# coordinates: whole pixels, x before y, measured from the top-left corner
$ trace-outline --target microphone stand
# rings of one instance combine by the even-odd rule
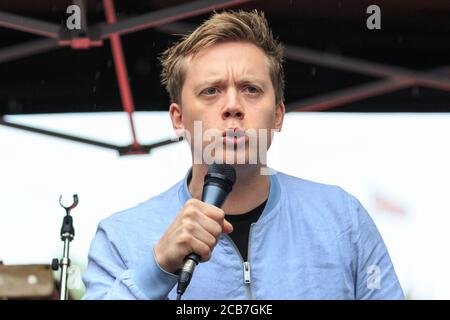
[[[59,199],[60,206],[64,208],[67,214],[64,216],[60,234],[61,235],[61,239],[64,243],[63,257],[59,262],[57,258],[52,259],[52,268],[55,272],[61,267],[60,288],[60,300],[68,300],[68,288],[67,284],[68,276],[68,269],[70,266],[69,252],[70,242],[73,240],[75,233],[72,216],[70,215],[70,211],[78,205],[78,198],[77,194],[73,194],[73,202],[71,206],[67,207],[64,206],[61,201],[62,199],[62,194]]]

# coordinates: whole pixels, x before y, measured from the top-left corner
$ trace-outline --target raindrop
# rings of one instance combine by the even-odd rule
[[[98,70],[95,74],[95,80],[98,80],[100,78],[101,72],[99,71]]]
[[[93,89],[93,93],[96,93],[96,86],[94,86]]]
[[[112,61],[110,58],[107,62],[107,66],[109,69],[112,65]]]
[[[420,95],[420,91],[419,87],[414,87],[411,89],[411,93],[412,97],[416,98],[417,97]]]
[[[314,78],[316,75],[316,71],[318,70],[314,67],[312,67],[311,70],[311,74]]]

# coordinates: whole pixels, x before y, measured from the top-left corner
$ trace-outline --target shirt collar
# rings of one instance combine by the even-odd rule
[[[274,174],[269,175],[270,181],[270,186],[268,199],[265,207],[263,212],[260,217],[259,221],[264,220],[269,214],[276,207],[279,202],[280,198],[281,190],[277,175],[279,174],[275,170],[271,170]],[[192,198],[192,196],[189,191],[188,186],[188,181],[190,180],[192,173],[192,166],[188,171],[185,177],[181,182],[181,186],[179,190],[179,199],[182,207],[185,202]]]

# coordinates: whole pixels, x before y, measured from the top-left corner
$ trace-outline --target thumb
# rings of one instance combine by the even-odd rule
[[[225,219],[224,218],[223,229],[223,233],[229,234],[230,233],[233,231],[233,227],[232,224]]]

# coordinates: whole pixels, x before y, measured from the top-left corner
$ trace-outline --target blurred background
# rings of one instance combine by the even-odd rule
[[[288,111],[282,132],[277,134],[267,160],[274,169],[306,179],[340,186],[360,199],[376,223],[386,243],[404,291],[408,299],[449,299],[450,237],[450,204],[446,200],[450,193],[450,147],[450,1],[440,1],[322,1],[202,1],[100,0],[52,1],[0,0],[0,229],[0,297],[15,291],[15,297],[55,298],[60,274],[48,268],[53,258],[61,259],[63,247],[59,231],[65,212],[58,203],[61,194],[67,206],[71,204],[73,194],[79,194],[79,204],[72,212],[76,236],[70,246],[71,269],[69,283],[71,299],[80,299],[85,291],[80,278],[87,265],[87,252],[99,221],[118,211],[131,207],[167,189],[185,175],[190,166],[189,150],[185,142],[176,142],[168,114],[169,98],[159,81],[160,68],[157,57],[173,42],[207,18],[213,10],[234,9],[259,9],[264,11],[275,36],[285,45],[286,105]],[[73,14],[66,9],[75,3],[81,10],[81,29],[70,30],[67,24]],[[371,4],[379,7],[379,21],[369,10]],[[45,280],[48,284],[38,292],[32,288]]]

